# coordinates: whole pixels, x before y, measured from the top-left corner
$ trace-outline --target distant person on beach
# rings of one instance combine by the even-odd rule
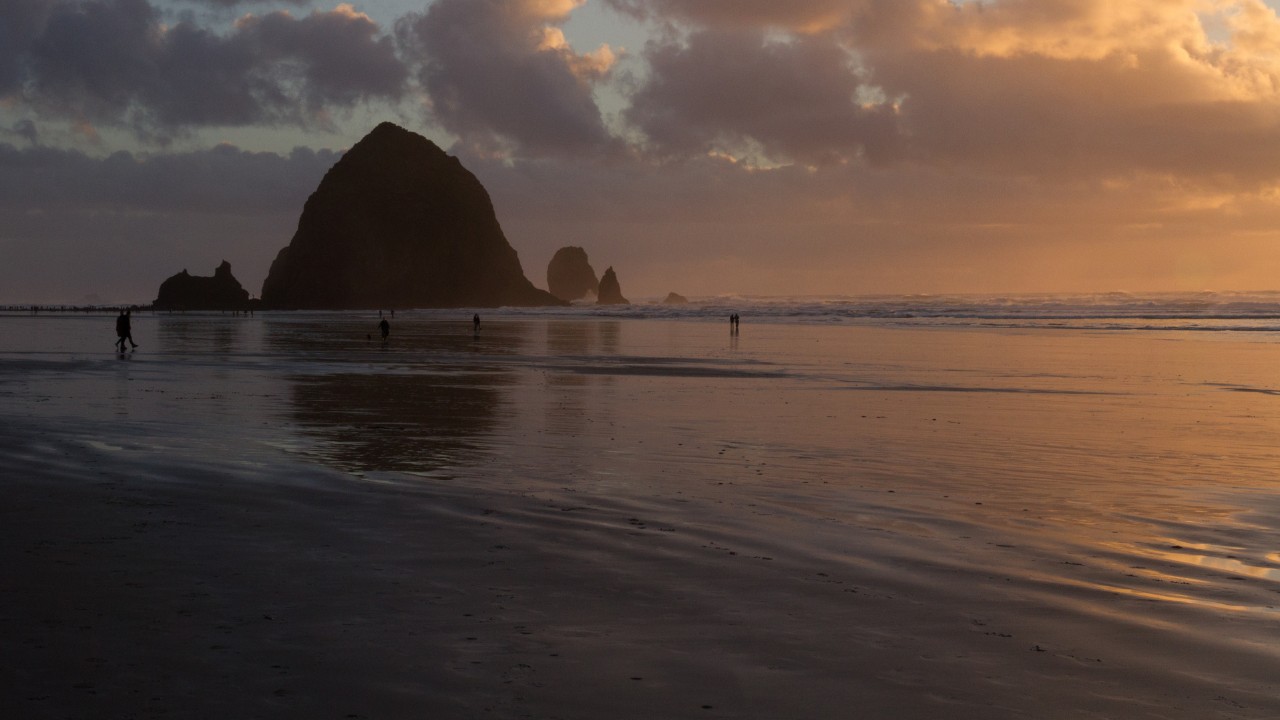
[[[387,340],[389,336],[389,323],[386,318],[383,318],[379,324],[380,333],[383,341]]]
[[[473,332],[479,332],[481,322],[478,313],[473,316]]]

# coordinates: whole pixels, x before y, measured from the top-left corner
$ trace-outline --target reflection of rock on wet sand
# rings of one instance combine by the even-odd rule
[[[603,407],[589,407],[586,396],[579,391],[593,385],[611,385],[615,378],[603,375],[561,371],[545,373],[546,387],[553,392],[546,405],[545,417],[546,429],[553,434],[572,437],[585,432],[593,418],[605,422],[613,420],[607,404]],[[546,326],[546,348],[549,356],[562,358],[581,358],[603,355],[616,355],[619,344],[620,322],[613,320],[600,321],[551,321]]]
[[[619,345],[620,322],[615,320],[591,321],[576,321],[566,320],[549,322],[546,326],[546,341],[548,354],[555,356],[584,356],[598,354],[615,354]]]
[[[184,353],[207,354],[211,352],[221,355],[241,351],[243,343],[242,338],[244,318],[229,316],[181,316],[158,315],[156,324],[159,349],[164,352],[184,354]]]
[[[292,418],[307,435],[323,441],[315,450],[327,461],[346,471],[426,472],[475,463],[477,454],[486,452],[485,436],[494,430],[499,405],[504,401],[502,388],[514,379],[505,373],[437,374],[343,374],[294,377],[292,388]]]

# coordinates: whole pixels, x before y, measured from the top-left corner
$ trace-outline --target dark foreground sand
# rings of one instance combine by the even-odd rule
[[[1024,457],[1041,437],[995,420],[962,436],[934,430],[940,408],[956,429],[990,414],[1033,413],[1054,400],[938,389],[858,394],[856,415],[832,437],[856,430],[880,449],[829,458],[840,442],[805,444],[764,422],[753,444],[717,443],[697,389],[724,377],[718,402],[773,400],[783,420],[796,415],[797,389],[743,365],[717,374],[692,361],[587,363],[577,354],[498,368],[501,414],[541,416],[542,422],[449,425],[483,461],[446,479],[352,466],[350,412],[407,433],[405,409],[329,408],[297,382],[289,414],[260,416],[314,429],[319,407],[335,427],[281,450],[283,431],[243,428],[228,420],[222,394],[262,395],[262,382],[234,379],[263,369],[146,366],[141,356],[124,371],[105,361],[41,359],[0,379],[10,404],[1,436],[0,716],[19,718],[1265,718],[1280,715],[1275,559],[1256,555],[1273,537],[1274,499],[1256,484],[1212,491],[1254,497],[1255,516],[1244,523],[1226,503],[1130,478],[1117,489],[1096,478],[1187,462],[1183,454],[1123,462],[1152,448],[1150,436],[1136,438],[1111,460],[1089,446],[1134,425],[1127,422]],[[221,389],[176,411],[163,404],[128,417],[119,401],[144,402],[138,383],[160,392],[175,375],[192,372]],[[122,388],[104,405],[47,413],[36,406],[67,401],[53,390],[86,377]],[[1137,406],[1091,401],[1074,412],[1127,414]],[[1032,494],[1019,490],[1048,462],[1057,470]],[[599,423],[565,417],[564,404],[582,403]],[[187,428],[182,441],[165,434],[163,418]],[[1244,423],[1229,433],[1251,437],[1260,427]],[[589,457],[566,452],[569,445],[591,447]],[[804,414],[835,411],[813,401]],[[1071,412],[1074,395],[1049,413]],[[454,396],[450,413],[470,412]]]

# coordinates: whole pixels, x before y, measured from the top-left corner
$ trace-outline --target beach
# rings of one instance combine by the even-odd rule
[[[1280,449],[1280,339],[1275,332],[1196,332],[1179,327],[1112,330],[1091,322],[1055,328],[984,324],[757,322],[746,312],[738,335],[719,319],[485,313],[481,332],[471,332],[471,312],[417,312],[392,317],[389,342],[377,340],[377,313],[137,314],[137,352],[113,353],[111,315],[0,315],[0,474],[4,489],[0,601],[1,708],[7,717],[590,718],[1262,718],[1280,715]]]

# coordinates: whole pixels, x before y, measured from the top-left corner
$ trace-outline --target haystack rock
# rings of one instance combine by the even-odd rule
[[[329,171],[307,201],[291,243],[277,254],[263,286],[262,299],[266,307],[292,309],[355,309],[429,307],[478,307],[564,305],[551,294],[534,287],[525,276],[517,255],[503,234],[487,191],[470,171],[426,138],[390,123],[382,123],[345,153]]]
[[[212,277],[190,275],[186,269],[166,279],[161,285],[152,307],[163,310],[237,310],[249,308],[249,294],[232,275],[230,264],[224,260],[216,269]]]
[[[559,249],[552,258],[547,269],[547,285],[551,294],[564,301],[578,300],[598,291],[599,281],[594,270],[589,263],[587,254],[582,247],[568,246]]]
[[[628,300],[622,296],[619,283],[612,267],[609,267],[605,272],[600,281],[597,296],[597,304],[629,304]]]
[[[687,298],[675,292],[670,292],[663,301],[664,304],[686,304],[689,302]]]

